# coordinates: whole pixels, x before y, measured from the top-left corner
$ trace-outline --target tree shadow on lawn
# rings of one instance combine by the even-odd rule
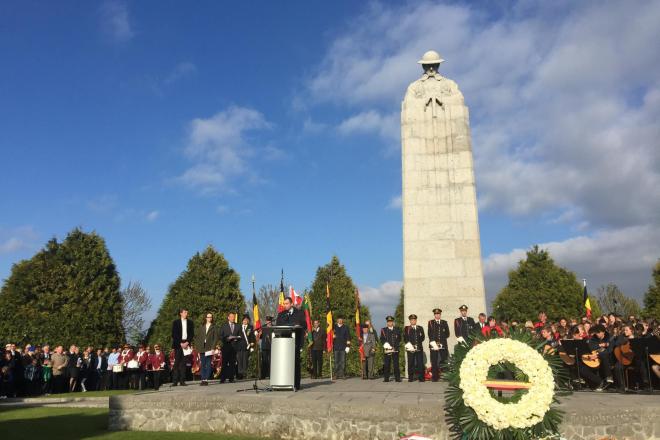
[[[108,431],[108,409],[100,408],[64,408],[41,407],[37,408],[0,408],[0,431],[2,439],[20,440],[25,439],[33,439],[42,437],[52,440],[97,439],[112,440],[160,440],[179,439],[183,438],[197,440],[260,440],[256,437],[249,437],[230,434],[214,433],[149,432],[131,431]]]

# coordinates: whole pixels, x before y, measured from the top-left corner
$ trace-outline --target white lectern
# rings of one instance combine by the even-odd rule
[[[270,378],[270,387],[274,390],[294,390],[295,376],[295,363],[296,327],[290,326],[272,326]]]

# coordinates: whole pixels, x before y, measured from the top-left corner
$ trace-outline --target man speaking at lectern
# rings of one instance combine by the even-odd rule
[[[288,296],[284,301],[284,310],[278,314],[276,321],[276,326],[299,326],[302,328],[295,330],[295,370],[294,387],[296,391],[300,389],[301,375],[301,353],[303,341],[303,330],[307,324],[303,312],[293,307],[293,300]]]

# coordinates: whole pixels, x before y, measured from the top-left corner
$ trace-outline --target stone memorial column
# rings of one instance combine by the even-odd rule
[[[448,344],[451,352],[456,341],[453,328],[453,319],[458,316],[459,305],[466,304],[469,308],[469,315],[474,316],[486,310],[471,142],[468,111],[463,96],[455,82],[440,75],[437,70],[442,60],[437,52],[428,51],[419,62],[425,71],[421,78],[409,85],[402,104],[401,119],[402,149],[402,192],[404,275],[404,318],[413,313],[418,315],[418,324],[426,327],[428,320],[433,318],[432,310],[437,306],[443,310],[442,318],[448,322],[452,336]],[[428,365],[428,343],[425,342],[426,358]]]

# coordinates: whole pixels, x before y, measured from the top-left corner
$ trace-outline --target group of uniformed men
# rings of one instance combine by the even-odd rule
[[[408,372],[408,382],[416,381],[425,382],[425,372],[423,343],[425,339],[425,332],[423,327],[417,324],[417,314],[408,315],[409,325],[405,327],[402,335],[399,329],[394,326],[394,317],[390,316],[386,318],[387,326],[382,329],[380,335],[380,340],[383,345],[384,353],[384,381],[389,383],[392,371],[396,382],[402,381],[399,366],[399,348],[402,337],[407,356]],[[428,321],[427,328],[430,356],[432,381],[438,381],[440,377],[440,370],[447,360],[448,356],[448,349],[447,340],[450,336],[449,326],[446,320],[441,319],[443,309],[433,308],[434,318]],[[475,326],[474,320],[467,316],[468,306],[462,305],[459,309],[461,315],[454,320],[454,331],[459,341],[467,338],[470,332]]]

